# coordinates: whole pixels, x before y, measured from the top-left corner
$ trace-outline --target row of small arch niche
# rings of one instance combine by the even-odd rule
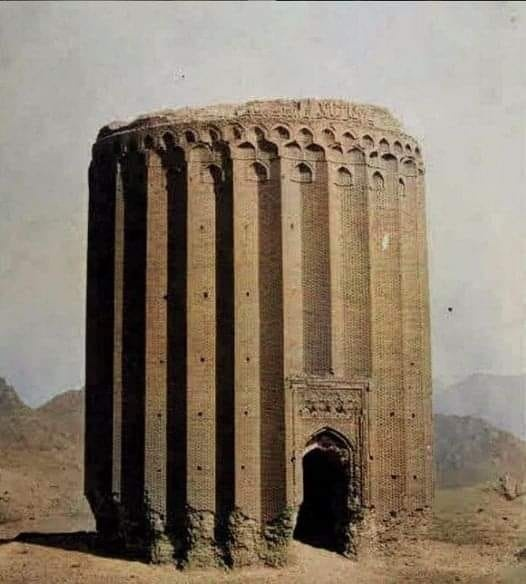
[[[295,168],[292,179],[298,182],[305,183],[311,183],[313,179],[313,173],[310,167],[304,163],[298,163]],[[344,167],[340,167],[337,172],[336,184],[340,186],[353,186],[353,177],[350,171]],[[262,164],[258,162],[254,162],[251,166],[254,181],[264,181],[268,180],[268,169]],[[373,183],[372,185],[375,190],[383,190],[385,186],[384,178],[380,172],[374,172],[372,179]],[[399,194],[405,194],[405,183],[401,177],[398,181],[398,188]],[[218,175],[211,170],[215,177]]]
[[[278,126],[271,131],[271,137],[278,140],[289,140],[291,137],[289,130],[283,126]],[[312,132],[306,128],[302,128],[298,134],[298,141],[304,145],[307,145],[314,142],[314,137]],[[322,133],[324,141],[327,145],[332,145],[336,146],[338,144],[335,133],[329,129],[325,129]],[[357,140],[353,134],[349,132],[345,132],[342,136],[342,145],[347,148],[357,143]],[[184,140],[189,144],[197,143],[199,140],[196,132],[192,130],[186,130],[184,133]],[[378,144],[378,150],[382,153],[386,153],[390,151],[390,143],[383,137]],[[169,147],[173,146],[177,142],[171,133],[167,132],[163,137],[164,146]],[[373,138],[367,134],[362,137],[362,143],[364,147],[368,149],[373,148],[375,144]],[[239,141],[243,136],[244,130],[235,125],[231,130],[232,138]],[[210,129],[208,132],[211,142],[219,142],[221,138],[217,130]],[[401,142],[397,140],[393,142],[393,151],[398,154],[402,154],[404,150]],[[154,148],[154,140],[152,136],[148,135],[144,138],[144,146],[147,148]],[[265,139],[265,133],[261,129],[256,127],[253,131],[257,139]],[[406,153],[412,153],[412,149],[411,145],[407,143],[405,149]],[[418,145],[414,151],[417,156],[421,155]]]

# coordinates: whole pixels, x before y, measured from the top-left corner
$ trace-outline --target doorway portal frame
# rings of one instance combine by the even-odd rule
[[[299,474],[299,499],[295,520],[294,531],[296,529],[301,507],[304,502],[305,490],[304,461],[307,455],[317,449],[323,452],[336,451],[340,457],[347,483],[345,507],[347,517],[343,517],[340,525],[335,525],[335,544],[336,550],[346,556],[354,556],[356,542],[353,541],[354,523],[359,520],[362,503],[361,484],[355,448],[351,440],[342,433],[330,426],[326,425],[313,432],[307,441],[302,453],[301,462],[298,466]],[[325,446],[322,442],[323,438],[328,439]]]

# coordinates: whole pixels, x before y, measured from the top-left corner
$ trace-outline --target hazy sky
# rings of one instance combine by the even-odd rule
[[[52,394],[83,383],[87,171],[91,146],[100,125],[154,109],[271,97],[336,97],[388,106],[422,144],[426,161],[431,274],[434,376],[449,380],[478,371],[513,374],[525,369],[523,348],[525,272],[523,227],[525,220],[526,11],[521,3],[270,3],[153,3],[10,3],[0,3],[0,371],[30,403],[39,403]]]

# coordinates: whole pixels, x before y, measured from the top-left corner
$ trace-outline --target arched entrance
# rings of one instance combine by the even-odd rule
[[[344,438],[334,431],[326,429],[316,434],[309,442],[303,456],[303,499],[298,514],[294,536],[298,540],[313,546],[319,547],[346,554],[351,553],[351,527],[353,511],[352,496],[352,452]]]

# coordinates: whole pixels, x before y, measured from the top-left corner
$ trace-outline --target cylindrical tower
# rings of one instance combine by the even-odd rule
[[[86,364],[86,462],[85,489],[102,535],[115,538],[157,560],[171,559],[195,565],[239,565],[260,561],[282,563],[290,535],[351,555],[371,524],[376,532],[424,519],[432,501],[431,386],[424,172],[419,146],[385,109],[342,101],[305,99],[268,101],[161,112],[102,128],[94,145],[90,174]]]

